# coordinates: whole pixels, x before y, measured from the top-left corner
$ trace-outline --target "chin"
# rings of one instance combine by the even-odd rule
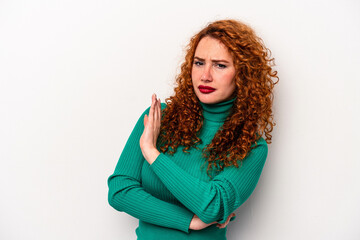
[[[225,100],[215,98],[208,96],[198,96],[199,101],[206,104],[215,104],[223,101]]]

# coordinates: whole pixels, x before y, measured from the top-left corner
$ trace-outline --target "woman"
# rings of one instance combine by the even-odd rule
[[[197,239],[226,239],[226,226],[234,216],[234,211],[250,196],[258,181],[267,156],[267,143],[271,143],[271,132],[274,125],[271,111],[273,95],[274,79],[278,79],[277,72],[272,70],[272,61],[269,51],[249,26],[234,20],[223,20],[211,23],[192,38],[188,46],[186,57],[176,81],[175,94],[166,100],[166,104],[162,103],[153,94],[151,107],[142,114],[130,136],[119,159],[114,173],[108,179],[110,205],[139,219],[139,226],[136,230],[137,237],[144,240],[155,239]]]

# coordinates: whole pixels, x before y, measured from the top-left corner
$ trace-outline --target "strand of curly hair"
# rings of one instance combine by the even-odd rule
[[[158,144],[162,153],[174,154],[180,145],[184,146],[183,151],[186,152],[192,147],[196,148],[202,142],[198,136],[203,124],[203,118],[202,109],[193,89],[191,74],[195,51],[199,42],[203,37],[208,36],[219,40],[227,47],[233,58],[236,71],[235,77],[236,87],[236,96],[231,113],[225,121],[222,127],[218,130],[213,139],[203,150],[203,155],[207,160],[207,172],[210,177],[209,170],[222,171],[225,167],[232,166],[239,167],[239,162],[247,156],[251,149],[251,145],[263,136],[269,145],[272,138],[271,133],[275,124],[272,113],[273,89],[278,80],[277,72],[271,68],[275,65],[270,50],[264,46],[262,39],[256,36],[253,30],[245,24],[234,20],[221,20],[210,24],[192,38],[187,48],[185,60],[181,66],[180,74],[176,78],[176,86],[174,90],[174,95],[166,99],[167,106],[162,113],[162,121]]]

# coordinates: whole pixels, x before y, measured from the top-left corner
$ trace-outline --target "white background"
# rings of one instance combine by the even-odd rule
[[[125,142],[140,114],[149,106],[151,94],[155,92],[163,100],[172,93],[174,78],[184,55],[183,51],[191,36],[211,21],[224,18],[235,18],[251,25],[271,50],[276,61],[280,81],[275,90],[274,114],[277,125],[273,132],[273,142],[269,147],[268,159],[257,187],[250,199],[238,209],[236,221],[229,224],[228,240],[300,240],[304,239],[343,240],[360,239],[360,158],[359,145],[360,99],[359,95],[360,81],[360,2],[353,0],[337,1],[289,0],[219,1],[112,1],[74,0],[60,1],[38,0],[27,1],[13,0],[0,0],[0,192],[0,239],[66,240],[135,239],[137,219],[113,209],[107,203],[107,177],[112,174]]]

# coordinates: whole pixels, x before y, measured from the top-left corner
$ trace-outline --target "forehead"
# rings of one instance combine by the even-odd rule
[[[198,57],[202,58],[221,59],[232,60],[232,57],[228,49],[222,42],[217,39],[207,36],[200,40],[195,51],[195,56]]]

